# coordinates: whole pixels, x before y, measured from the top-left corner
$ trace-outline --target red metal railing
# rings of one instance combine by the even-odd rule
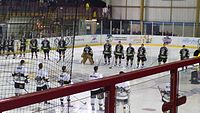
[[[181,67],[193,64],[200,63],[200,58],[194,58],[186,60],[185,60],[169,63],[163,65],[147,68],[141,70],[137,70],[132,72],[125,73],[120,75],[107,77],[97,80],[88,81],[62,87],[47,90],[39,92],[31,93],[27,94],[17,97],[13,97],[5,99],[0,100],[0,112],[1,112],[33,104],[45,101],[45,100],[49,100],[57,98],[74,94],[82,92],[101,87],[104,87],[105,89],[108,93],[106,98],[106,102],[105,113],[114,113],[115,105],[115,84],[123,82],[140,78],[149,76],[166,71],[170,71],[171,75],[171,98],[169,103],[165,103],[163,106],[163,111],[171,110],[171,112],[169,113],[177,113],[177,106],[185,103],[186,101],[186,97],[182,97],[178,99],[177,95],[178,89],[179,91],[178,84],[178,80],[179,76],[177,71],[179,67]]]

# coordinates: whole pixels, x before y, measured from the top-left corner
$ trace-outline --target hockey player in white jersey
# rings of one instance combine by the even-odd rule
[[[59,86],[64,86],[70,84],[71,83],[70,76],[69,72],[66,70],[66,66],[63,66],[62,69],[62,71],[60,75],[59,76],[58,83],[61,85]],[[64,107],[64,101],[63,103],[64,99],[63,96],[61,99],[60,97],[61,106]],[[70,101],[70,99],[68,95],[68,100],[66,101]]]
[[[169,102],[170,98],[170,83],[165,83],[163,88],[161,89],[159,89],[162,96],[162,100],[165,104],[165,102]]]
[[[95,110],[95,102],[97,96],[99,106],[99,110],[103,110],[103,106],[104,96],[104,92],[103,88],[97,88],[99,89],[95,89],[91,90],[91,102],[92,110]],[[103,75],[97,72],[98,70],[98,66],[94,66],[94,72],[89,76],[89,80],[93,80],[101,78],[103,78]]]
[[[23,60],[21,60],[19,66],[18,65],[14,72],[14,74],[12,74],[14,81],[13,79],[14,83],[15,91],[15,96],[20,96],[22,93],[24,89],[25,91],[25,84],[29,82],[28,81],[27,71],[24,65],[25,63],[25,61]]]
[[[117,84],[116,85],[116,100],[119,105],[121,103],[123,106],[123,113],[130,113],[129,97],[130,91],[130,82],[128,81],[124,82],[121,83]],[[120,70],[119,74],[123,74],[125,72],[121,71]]]
[[[49,82],[48,71],[47,71],[43,69],[43,65],[41,62],[38,66],[39,68],[36,73],[36,78],[35,76],[36,84],[37,84],[36,91],[42,91],[48,89],[49,89]],[[45,103],[46,104],[51,104],[46,101],[45,102]]]

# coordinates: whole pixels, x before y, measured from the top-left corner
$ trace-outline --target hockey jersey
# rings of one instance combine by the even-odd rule
[[[2,49],[3,45],[3,39],[0,39],[0,46]]]
[[[30,48],[33,49],[37,48],[38,44],[37,39],[32,39],[30,42]]]
[[[133,47],[128,47],[126,51],[126,55],[129,56],[134,56],[135,51]]]
[[[8,40],[7,44],[8,42],[8,47],[10,48],[14,48],[14,40]]]
[[[200,53],[200,52],[199,48],[198,50],[195,50],[193,56],[198,57]]]
[[[92,54],[93,54],[91,47],[85,47],[83,51],[85,52],[83,53]]]
[[[117,93],[116,91],[117,95],[116,93],[116,99],[119,100],[127,100],[129,98],[130,88],[130,82],[128,81],[124,82],[123,82],[116,85],[116,87]]]
[[[167,58],[168,51],[167,47],[161,47],[160,50],[159,54],[161,58]]]
[[[59,77],[59,80],[58,81],[61,86],[63,86],[69,84],[70,84],[70,74],[66,73],[67,72],[62,72]]]
[[[183,58],[189,58],[189,50],[185,48],[183,49],[181,49],[179,53],[180,53],[180,57]]]
[[[42,86],[47,85],[48,86],[49,85],[48,82],[48,78],[49,80],[48,76],[48,72],[46,70],[42,69],[38,69],[37,71],[35,80],[36,80],[37,87],[44,87]]]
[[[26,77],[27,73],[27,70],[24,66],[20,65],[18,66],[17,67],[14,72],[13,77],[15,83],[18,83],[23,84],[27,82],[27,75]]]
[[[145,47],[140,47],[138,48],[138,52],[137,56],[140,57],[145,57],[146,50]]]
[[[115,54],[118,55],[123,55],[123,46],[121,44],[117,44],[115,48]]]
[[[89,80],[93,80],[103,78],[103,75],[99,73],[94,73],[89,76]],[[93,91],[101,89],[99,88],[97,89],[93,89]]]
[[[61,39],[60,41],[59,39],[58,45],[58,49],[63,50],[65,49],[66,41]]]
[[[43,40],[41,44],[42,44],[42,49],[45,50],[50,50],[50,42],[49,41],[45,39],[46,40]]]
[[[27,39],[23,38],[21,39],[20,40],[20,47],[25,47],[26,45],[26,40]]]
[[[111,51],[112,45],[108,43],[107,43],[105,44],[104,45],[104,49],[103,54],[111,54],[111,53],[112,49]]]

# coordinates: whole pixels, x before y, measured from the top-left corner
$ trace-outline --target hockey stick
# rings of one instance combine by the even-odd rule
[[[84,102],[80,99],[75,96],[72,96],[83,104],[84,104],[84,105],[88,103],[86,102]]]
[[[153,61],[149,66],[152,66],[157,60],[157,58],[154,60]]]
[[[30,93],[27,91],[28,90],[24,88],[24,90],[26,93]]]
[[[110,65],[109,69],[112,69],[114,62],[114,55],[112,58],[112,61]]]
[[[162,91],[160,87],[158,85],[157,87],[160,93],[161,97],[163,97],[162,92],[161,94]]]
[[[103,58],[103,54],[101,54],[100,59],[98,62],[97,66],[100,66],[102,58]]]

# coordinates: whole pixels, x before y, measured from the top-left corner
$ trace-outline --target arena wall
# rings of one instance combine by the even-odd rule
[[[197,48],[198,45],[200,45],[200,38],[190,37],[174,37],[168,36],[170,37],[162,36],[158,36],[140,35],[83,35],[81,36],[76,36],[75,43],[75,47],[82,47],[86,45],[87,44],[93,46],[101,45],[105,43],[106,40],[111,40],[109,41],[113,44],[117,44],[119,40],[120,41],[124,44],[132,43],[134,45],[139,45],[143,43],[149,46],[162,46],[163,43],[167,43],[169,47],[180,47],[183,45],[185,45],[190,48]],[[51,40],[50,41],[50,44],[52,49],[56,49],[58,40],[61,38],[59,37],[52,37],[47,39]],[[72,45],[72,37],[65,37],[65,39],[67,43],[66,47],[71,47]],[[15,42],[15,46],[16,51],[18,48],[19,50],[20,44],[19,40],[16,40]],[[39,48],[41,47],[41,43],[43,39],[44,38],[40,38],[39,40],[38,38]],[[29,39],[27,42],[27,50],[29,49],[29,45],[30,41]]]

